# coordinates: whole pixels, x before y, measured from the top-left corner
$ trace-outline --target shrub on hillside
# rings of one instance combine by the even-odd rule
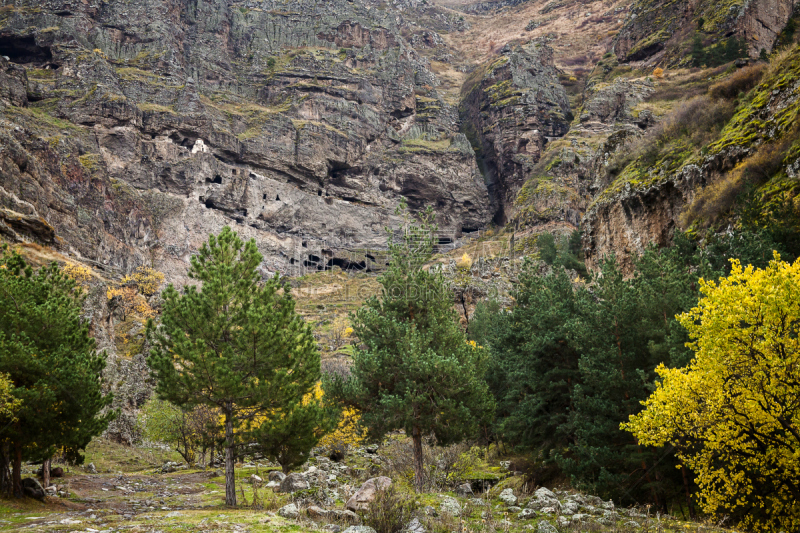
[[[728,78],[713,85],[709,91],[709,96],[716,100],[723,98],[726,99],[734,99],[741,93],[746,93],[759,84],[767,65],[760,63],[737,70]]]
[[[408,524],[413,518],[418,505],[416,501],[399,491],[394,484],[385,489],[377,492],[375,500],[371,503],[362,518],[364,525],[371,527],[378,533],[398,533],[405,530]]]

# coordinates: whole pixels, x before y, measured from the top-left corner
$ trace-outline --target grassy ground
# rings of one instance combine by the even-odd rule
[[[66,477],[52,480],[68,493],[68,497],[48,497],[44,503],[29,499],[0,499],[0,531],[19,530],[49,532],[124,532],[143,533],[196,531],[253,532],[271,531],[286,532],[330,531],[334,525],[344,529],[349,524],[328,520],[312,521],[303,510],[314,498],[316,488],[291,495],[272,492],[269,488],[254,488],[247,480],[253,473],[265,477],[271,467],[256,463],[237,465],[237,490],[240,506],[232,509],[224,505],[224,479],[219,470],[187,469],[167,474],[157,473],[161,461],[176,458],[168,451],[123,446],[98,438],[87,448],[87,460],[99,467],[96,475],[77,467],[68,468]],[[537,530],[539,521],[555,522],[557,518],[540,516],[532,520],[521,520],[498,499],[502,490],[510,489],[519,497],[522,508],[536,487],[526,484],[524,476],[511,476],[500,464],[500,458],[463,447],[456,450],[434,449],[429,451],[440,461],[450,453],[450,459],[468,457],[466,464],[454,467],[449,475],[465,479],[493,479],[500,482],[487,492],[468,497],[457,496],[451,489],[454,483],[437,486],[423,493],[415,493],[409,486],[410,476],[403,469],[406,440],[399,438],[373,455],[359,451],[348,456],[339,470],[337,485],[324,491],[335,498],[329,509],[343,509],[346,500],[368,477],[389,474],[401,499],[415,502],[421,521],[428,532],[521,533]],[[688,522],[669,517],[648,516],[640,510],[628,516],[628,511],[622,511],[614,524],[602,525],[592,520],[559,527],[558,532],[576,532],[719,533],[726,531],[707,522]],[[445,498],[455,498],[463,510],[459,517],[436,512]],[[282,518],[275,511],[292,501],[302,509],[297,519]],[[363,513],[362,518],[373,525],[378,513]],[[559,497],[566,497],[568,492],[559,492]]]

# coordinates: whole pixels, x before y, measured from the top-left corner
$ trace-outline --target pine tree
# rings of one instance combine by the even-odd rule
[[[282,411],[282,416],[275,416],[271,417],[261,425],[255,433],[255,439],[261,451],[271,460],[280,464],[284,473],[288,473],[292,468],[299,466],[306,462],[312,449],[324,435],[331,431],[336,426],[338,419],[331,411],[323,405],[318,395],[309,395],[300,402],[287,408]]]
[[[708,61],[707,53],[703,45],[702,37],[699,33],[695,33],[692,38],[692,41],[690,54],[692,58],[692,66],[697,67],[703,67]]]
[[[298,402],[313,389],[320,376],[320,359],[311,329],[296,312],[289,286],[281,282],[277,275],[263,283],[256,269],[263,259],[253,239],[245,243],[228,226],[217,236],[210,236],[209,240],[191,260],[190,278],[202,283],[202,287],[186,286],[179,292],[171,285],[165,289],[161,326],[156,328],[150,321],[147,332],[153,344],[149,362],[158,381],[157,390],[159,397],[185,408],[203,404],[218,408],[222,414],[225,440],[226,505],[236,505],[234,460],[237,438],[248,432],[256,422],[262,423]]]
[[[550,451],[567,445],[571,439],[569,420],[571,413],[572,390],[579,381],[578,363],[580,355],[572,341],[572,330],[580,312],[571,282],[563,268],[548,276],[540,276],[532,263],[527,263],[520,278],[519,287],[514,294],[515,305],[510,312],[495,315],[485,341],[492,354],[486,381],[498,402],[496,430],[504,441],[522,449],[542,451],[542,457],[548,457]]]
[[[34,271],[18,253],[9,251],[4,245],[0,259],[0,374],[8,374],[12,383],[11,394],[21,402],[12,422],[0,427],[0,446],[9,450],[13,464],[12,489],[16,496],[21,496],[21,465],[23,460],[46,460],[58,449],[80,461],[79,451],[85,448],[93,436],[100,434],[115,416],[114,412],[101,413],[111,402],[111,396],[102,394],[101,374],[105,364],[104,354],[98,354],[86,323],[81,318],[83,295],[76,283],[62,272],[55,263]]]
[[[485,363],[484,350],[470,344],[459,327],[452,294],[442,274],[423,268],[434,249],[436,228],[431,208],[421,215],[419,225],[411,225],[405,204],[401,204],[398,213],[405,214],[406,222],[398,242],[390,235],[390,266],[380,279],[382,289],[380,298],[372,297],[352,318],[353,329],[364,347],[355,351],[350,376],[327,376],[324,382],[325,394],[348,406],[357,408],[362,414],[360,421],[368,430],[371,438],[379,438],[390,431],[402,429],[411,437],[413,445],[415,484],[419,491],[424,485],[422,437],[433,434],[439,444],[447,444],[476,434],[480,424],[490,419],[494,406],[484,379]]]

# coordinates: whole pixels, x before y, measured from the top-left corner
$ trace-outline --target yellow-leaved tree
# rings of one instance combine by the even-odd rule
[[[668,369],[662,365],[657,371],[663,380],[644,404],[645,409],[621,427],[632,432],[642,444],[659,446],[672,443],[687,466],[694,471],[700,491],[700,502],[706,512],[717,514],[730,514],[755,531],[797,531],[800,526],[800,260],[792,264],[784,263],[777,254],[766,269],[744,268],[734,259],[731,275],[716,282],[700,280],[702,297],[696,308],[677,317],[689,333],[695,357],[686,368]]]

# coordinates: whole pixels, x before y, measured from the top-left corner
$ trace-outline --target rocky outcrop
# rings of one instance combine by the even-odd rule
[[[131,4],[76,5],[28,0],[0,15],[0,54],[11,58],[0,65],[0,102],[3,119],[0,187],[30,207],[28,215],[51,225],[63,251],[98,264],[110,272],[123,272],[150,262],[180,284],[190,256],[208,235],[230,223],[246,238],[255,238],[265,258],[264,271],[292,274],[335,266],[365,270],[380,267],[370,250],[385,248],[385,228],[400,224],[392,212],[403,196],[413,209],[434,205],[441,230],[454,236],[484,226],[492,217],[488,194],[469,143],[460,132],[458,112],[435,91],[439,81],[399,33],[400,18],[367,2],[294,0],[241,4],[212,0],[186,4],[177,0],[148,0]]]
[[[375,501],[379,491],[386,490],[392,483],[392,479],[382,476],[367,480],[351,497],[346,504],[346,508],[352,511],[363,511],[369,508],[369,504]]]
[[[760,146],[768,142],[780,148],[772,157],[779,157],[779,169],[775,177],[791,176],[795,168],[800,168],[800,145],[795,136],[797,115],[800,111],[800,45],[793,48],[755,90],[747,105],[738,111],[721,132],[719,138],[705,148],[705,154],[689,158],[674,172],[658,164],[652,166],[637,174],[637,180],[625,180],[626,172],[600,193],[584,217],[584,247],[587,267],[596,268],[603,257],[615,253],[625,268],[630,267],[630,254],[642,252],[649,243],[664,245],[670,242],[681,213],[710,186],[720,185],[734,168],[746,165],[757,153]],[[795,182],[791,179],[770,181],[771,194],[795,193]],[[764,164],[756,160],[753,165]]]
[[[762,49],[770,51],[792,14],[796,0],[755,0],[744,2],[737,0],[718,1],[704,0],[693,2],[686,0],[675,0],[668,2],[649,0],[638,0],[631,9],[614,45],[614,51],[621,62],[639,61],[675,63],[684,58],[684,51],[691,33],[698,30],[703,37],[712,41],[735,35],[746,40],[750,57],[757,57]]]
[[[482,66],[470,75],[462,90],[463,100],[461,109],[466,131],[478,153],[495,209],[495,223],[505,223],[511,214],[515,197],[535,164],[540,158],[547,143],[567,133],[571,117],[566,92],[558,80],[551,49],[543,42],[532,42],[523,46],[507,47],[500,57]]]
[[[516,229],[544,228],[548,231],[563,234],[580,228],[582,219],[593,198],[607,186],[605,166],[619,147],[636,138],[657,121],[650,111],[639,109],[639,104],[655,90],[651,81],[619,78],[606,82],[600,72],[587,84],[585,101],[577,111],[578,121],[572,125],[567,136],[548,144],[542,159],[534,166],[529,178],[516,196],[511,221]]]

